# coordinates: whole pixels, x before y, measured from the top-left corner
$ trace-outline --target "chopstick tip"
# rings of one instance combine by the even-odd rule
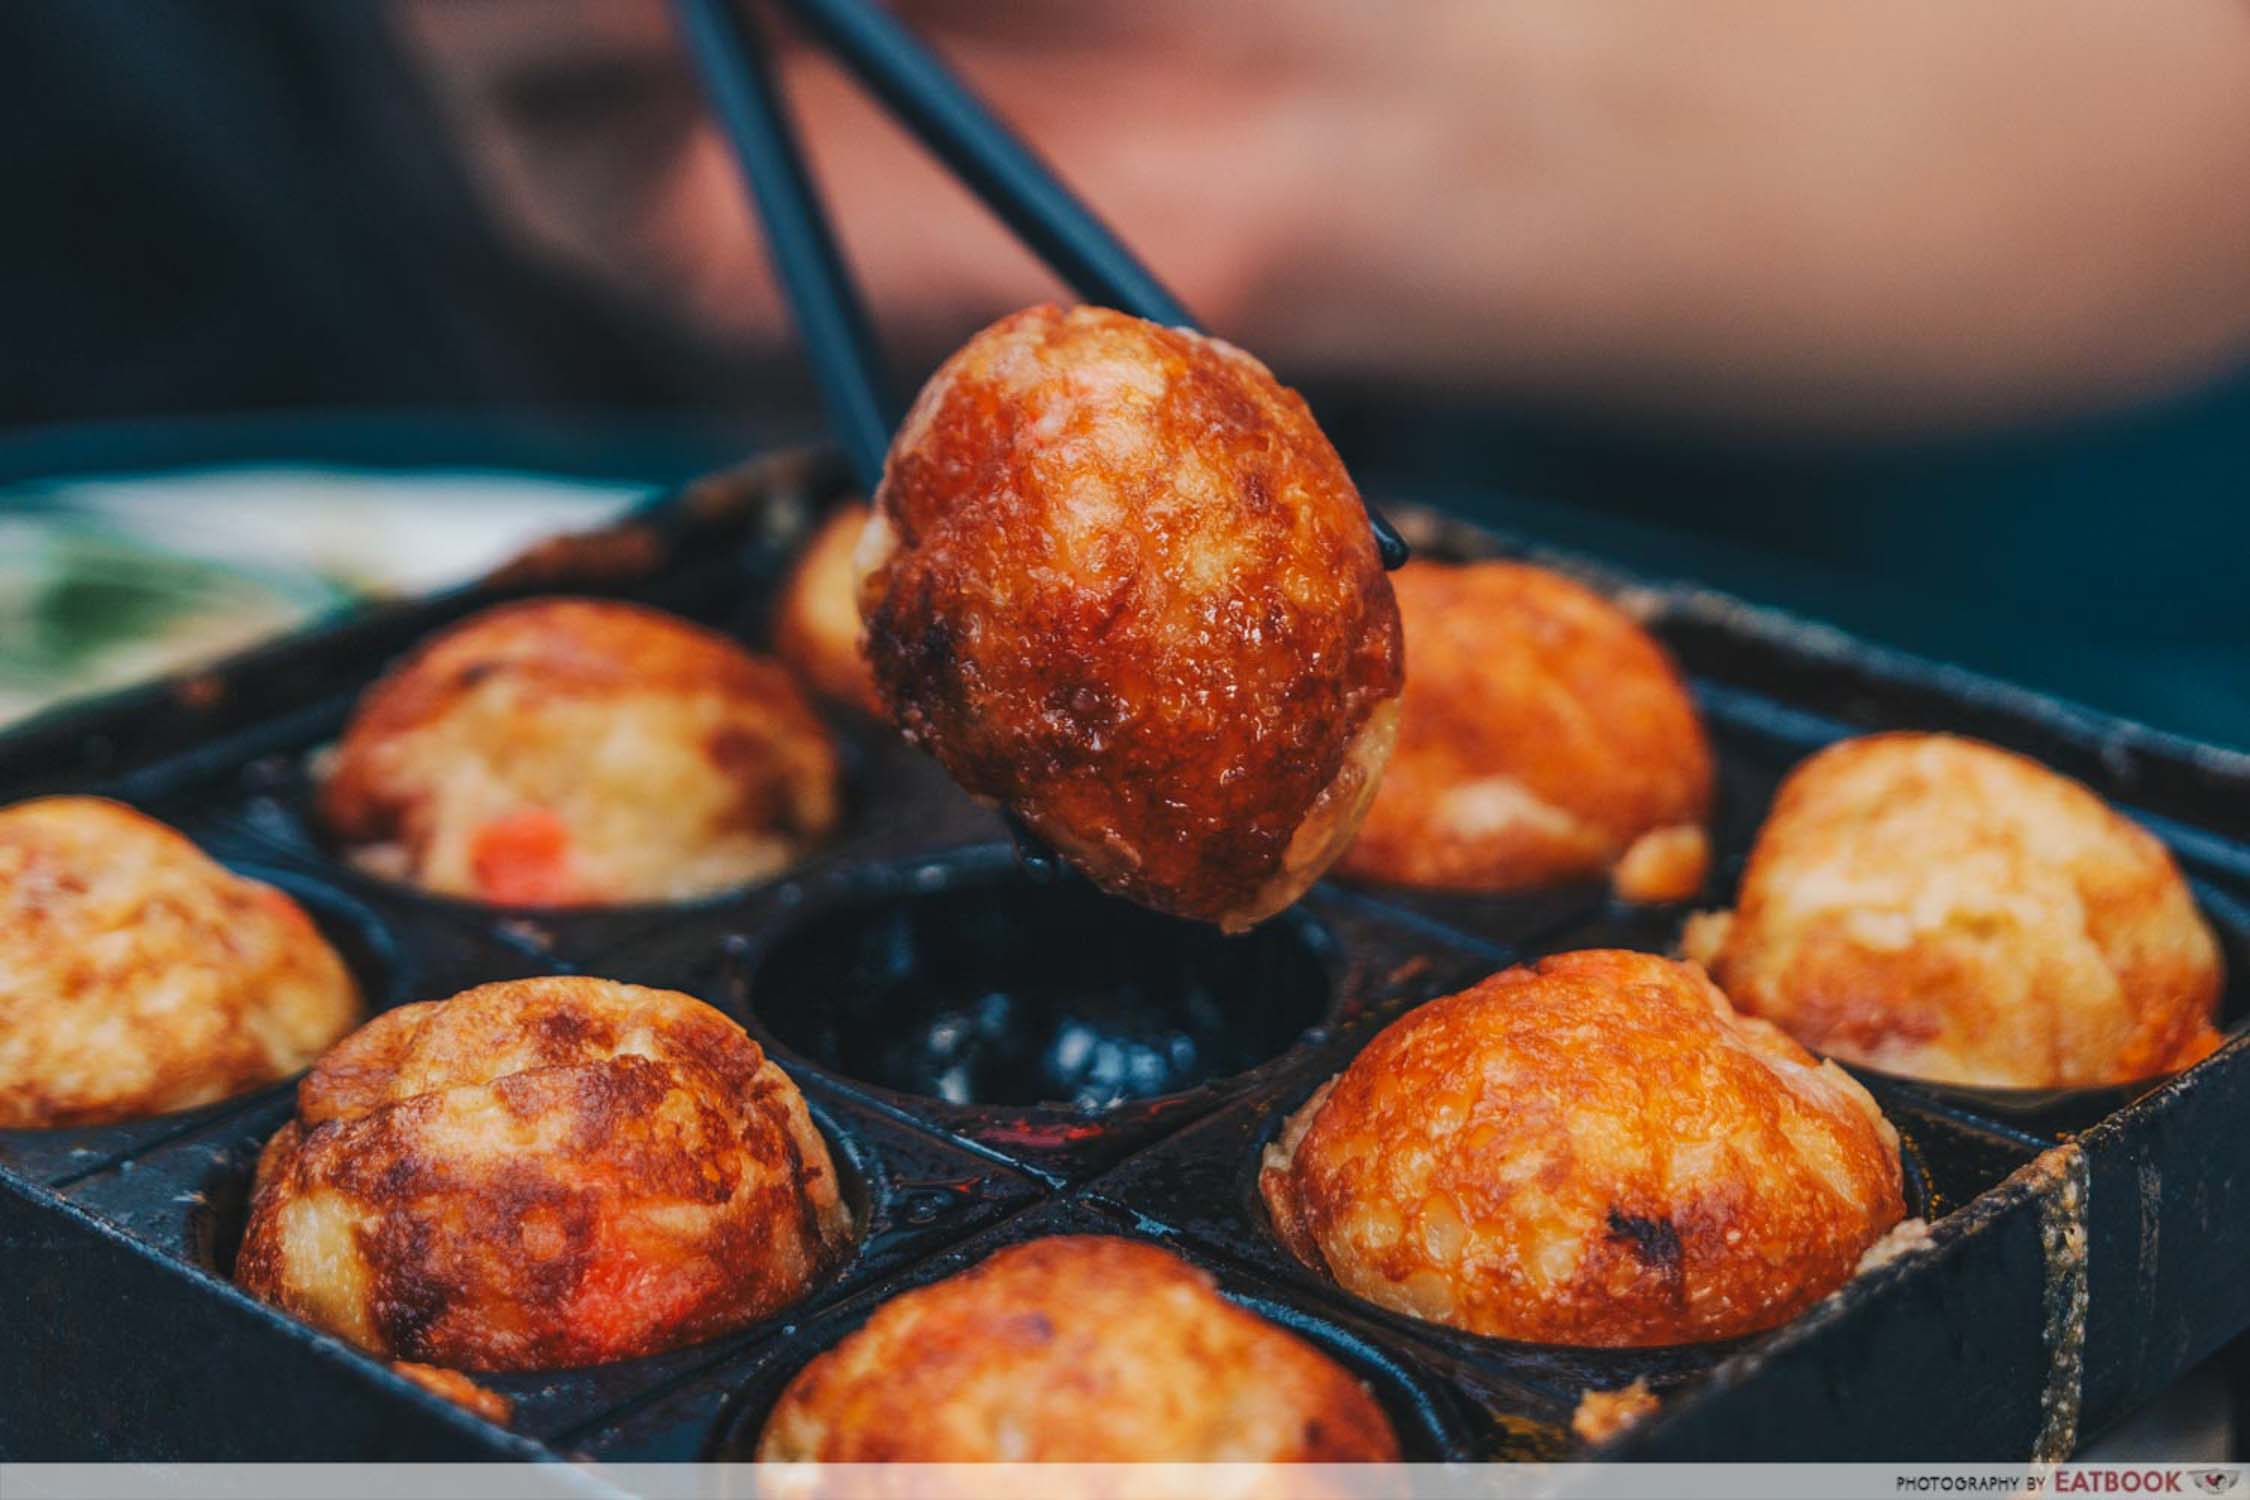
[[[1368,517],[1382,565],[1386,571],[1395,571],[1409,560],[1411,552],[1405,540],[1381,513],[1369,507]]]

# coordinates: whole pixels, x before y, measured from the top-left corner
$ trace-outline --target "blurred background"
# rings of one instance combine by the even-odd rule
[[[1204,319],[1302,388],[1371,494],[1420,498],[1663,575],[1686,575],[2165,728],[2250,748],[2250,257],[2250,6],[2230,0],[2126,8],[2107,0],[1590,6],[1571,0],[1225,0],[900,0],[898,8],[1045,152]],[[380,591],[431,586],[663,485],[819,427],[736,175],[660,0],[14,0],[0,11],[0,84],[9,99],[0,256],[0,715]],[[1062,290],[818,55],[789,47],[786,80],[903,387],[983,321]]]

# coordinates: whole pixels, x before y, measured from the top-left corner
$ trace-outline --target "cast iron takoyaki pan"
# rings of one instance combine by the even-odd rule
[[[1640,1458],[2014,1458],[2065,1453],[2249,1324],[2250,1192],[2233,1169],[2250,1112],[2250,1046],[2239,1037],[2250,963],[2250,759],[2138,729],[1687,587],[1628,579],[1405,506],[1390,507],[1428,555],[1526,554],[1623,595],[1691,676],[1721,760],[1718,854],[1702,904],[1724,901],[1773,787],[1791,764],[1830,739],[1875,728],[1952,729],[2010,746],[2090,784],[2170,841],[2230,952],[2229,1043],[2186,1074],[2139,1089],[2027,1098],[1867,1078],[1907,1140],[1909,1180],[1930,1234],[1780,1330],[1726,1345],[1622,1352],[1544,1348],[1458,1334],[1363,1305],[1295,1263],[1275,1240],[1253,1189],[1258,1152],[1280,1120],[1390,1018],[1518,958],[1597,944],[1669,950],[1689,905],[1631,908],[1590,887],[1491,900],[1325,884],[1286,916],[1233,940],[1017,871],[998,820],[881,729],[844,721],[851,805],[841,832],[780,879],[693,903],[579,911],[497,910],[388,884],[339,861],[308,814],[306,767],[383,665],[427,633],[491,601],[559,590],[640,599],[761,643],[773,585],[838,482],[824,461],[790,454],[717,476],[604,531],[550,543],[476,586],[316,629],[193,677],[102,700],[0,736],[0,800],[62,789],[108,793],[178,825],[222,860],[290,888],[331,934],[379,1006],[441,996],[483,980],[563,970],[689,990],[737,1016],[801,1084],[847,1175],[864,1232],[852,1260],[794,1309],[741,1333],[666,1355],[577,1371],[487,1379],[516,1405],[510,1426],[486,1423],[235,1291],[226,1280],[257,1147],[289,1111],[287,1085],[180,1116],[88,1131],[0,1133],[1,1380],[0,1451],[19,1458],[739,1457],[787,1374],[893,1294],[1037,1232],[1096,1229],[1159,1240],[1215,1272],[1225,1293],[1320,1342],[1370,1383],[1416,1458],[1559,1457],[1579,1450],[1568,1421],[1581,1393],[1649,1379],[1663,1407],[1599,1451]]]

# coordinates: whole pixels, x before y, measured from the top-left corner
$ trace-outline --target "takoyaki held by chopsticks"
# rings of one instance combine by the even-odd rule
[[[277,1081],[301,1069],[360,1018],[362,999],[346,965],[297,902],[280,890],[224,869],[175,830],[116,802],[87,797],[50,797],[0,808],[0,1128],[99,1124],[186,1109]]]
[[[1806,761],[1783,784],[1753,849],[1733,911],[1691,920],[1683,943],[1745,1012],[1765,1017],[1814,1050],[1888,1071],[1957,1084],[2031,1089],[2125,1083],[2189,1066],[2219,1044],[2213,1021],[2223,977],[2220,950],[2167,849],[2084,787],[2027,759],[1970,739],[1901,732],[1841,742]]]
[[[1544,1343],[1633,1347],[1711,1341],[1754,1332],[1787,1321],[1852,1276],[1862,1254],[1904,1216],[1900,1140],[1868,1092],[1833,1063],[1818,1062],[1769,1023],[1738,1016],[1699,968],[1646,954],[1598,949],[1550,957],[1421,1006],[1387,1028],[1289,1120],[1265,1158],[1261,1186],[1277,1232],[1298,1257],[1353,1293],[1393,1310],[1476,1333]]]
[[[838,760],[829,735],[783,667],[699,626],[642,606],[586,599],[543,599],[497,607],[439,633],[366,692],[326,770],[318,806],[329,829],[364,868],[439,892],[500,903],[561,906],[672,900],[704,895],[773,875],[831,829],[839,816]]]
[[[1037,307],[1001,320],[972,339],[931,377],[895,437],[861,551],[861,604],[877,686],[896,723],[972,792],[998,801],[1103,888],[1163,911],[1239,930],[1288,905],[1341,854],[1375,792],[1395,734],[1403,659],[1399,614],[1359,494],[1303,402],[1251,357],[1218,340],[1096,308]]]
[[[1706,873],[1714,762],[1702,726],[1682,679],[1661,647],[1622,609],[1582,585],[1546,569],[1499,560],[1450,565],[1417,560],[1392,576],[1411,653],[1397,745],[1375,802],[1337,870],[1348,877],[1404,885],[1493,893],[1605,874],[1627,900],[1666,901],[1692,896]]]
[[[262,1152],[235,1278],[245,1290],[376,1355],[475,1371],[564,1368],[654,1353],[739,1328],[799,1298],[847,1252],[852,1228],[831,1156],[795,1085],[730,1018],[686,995],[579,976],[508,981],[384,1013],[328,1051],[299,1087],[296,1113]]]
[[[865,1325],[804,1367],[785,1389],[764,1427],[756,1455],[764,1462],[1148,1462],[1246,1463],[1394,1461],[1400,1453],[1390,1423],[1369,1390],[1320,1350],[1219,1296],[1209,1276],[1156,1245],[1105,1236],[1056,1236],[1005,1248],[969,1270],[890,1299]]]

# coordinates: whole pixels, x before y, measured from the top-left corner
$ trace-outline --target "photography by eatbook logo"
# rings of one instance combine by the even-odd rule
[[[2093,1465],[2067,1465],[2056,1468],[2046,1484],[2034,1483],[2027,1488],[2034,1493],[2114,1496],[2179,1494],[2224,1495],[2235,1493],[2243,1472],[2242,1466],[2202,1468]]]

